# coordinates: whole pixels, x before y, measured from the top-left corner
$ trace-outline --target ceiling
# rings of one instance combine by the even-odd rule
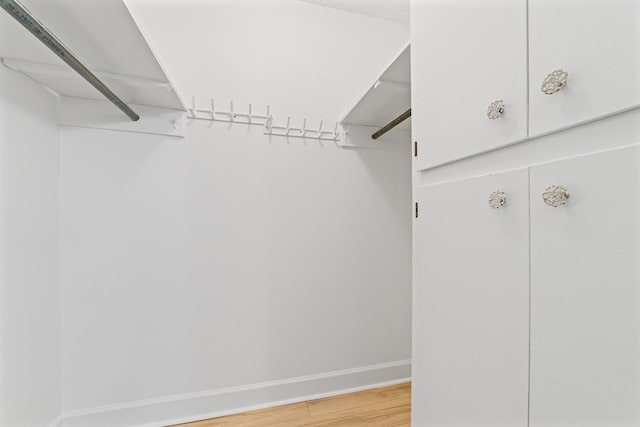
[[[365,15],[382,19],[389,20],[408,25],[409,23],[409,0],[300,0],[310,3],[342,10],[358,14]]]
[[[183,109],[182,104],[168,83],[166,77],[122,0],[21,0],[22,4],[55,35],[93,72],[127,103],[150,105],[170,108]],[[3,10],[0,8],[0,56],[7,67],[23,72],[58,94],[93,99],[105,99],[102,95],[74,72],[60,59]]]

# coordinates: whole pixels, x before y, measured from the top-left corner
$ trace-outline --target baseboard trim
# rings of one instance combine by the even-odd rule
[[[104,406],[66,412],[62,414],[62,422],[52,427],[160,427],[228,415],[275,406],[294,403],[392,385],[410,381],[411,373],[411,360],[398,361],[287,379],[164,397]]]

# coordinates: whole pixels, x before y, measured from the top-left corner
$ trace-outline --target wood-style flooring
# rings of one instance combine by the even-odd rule
[[[334,426],[341,427],[354,426],[399,427],[410,427],[411,383],[407,383],[398,385],[288,405],[179,425],[183,427],[203,427],[226,426],[259,427],[265,426],[292,427],[325,427]]]

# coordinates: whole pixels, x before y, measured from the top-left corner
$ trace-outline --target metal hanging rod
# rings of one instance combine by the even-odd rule
[[[372,139],[377,139],[398,125],[410,117],[411,117],[411,107],[409,109],[394,119],[389,123],[373,134],[372,135]]]
[[[140,117],[85,66],[80,61],[72,52],[37,19],[17,0],[0,0],[0,6],[10,15],[60,58],[122,111],[133,121],[137,121]]]

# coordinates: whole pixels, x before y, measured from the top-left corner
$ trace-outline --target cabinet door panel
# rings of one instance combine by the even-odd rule
[[[439,426],[527,426],[528,362],[528,170],[518,171],[426,187],[418,189],[419,215],[414,226],[413,346],[413,425],[422,427]],[[507,201],[504,207],[496,209],[489,208],[488,197],[495,189],[506,192]]]
[[[530,136],[537,135],[640,105],[640,1],[634,0],[529,0],[530,66]],[[552,95],[544,94],[540,89],[545,76],[557,69],[563,69],[569,73],[566,87]]]
[[[412,132],[419,145],[418,155],[414,161],[414,168],[423,169],[496,148],[527,137],[527,81],[526,0],[495,0],[490,2],[454,0],[413,0],[411,4],[412,119]],[[495,100],[504,100],[504,115],[491,121],[486,114],[488,106]]]
[[[531,173],[531,427],[595,426],[622,427],[640,426],[640,179],[639,172],[640,150],[635,146],[533,167]],[[565,185],[571,195],[566,205],[554,208],[544,204],[541,195],[548,185]]]

